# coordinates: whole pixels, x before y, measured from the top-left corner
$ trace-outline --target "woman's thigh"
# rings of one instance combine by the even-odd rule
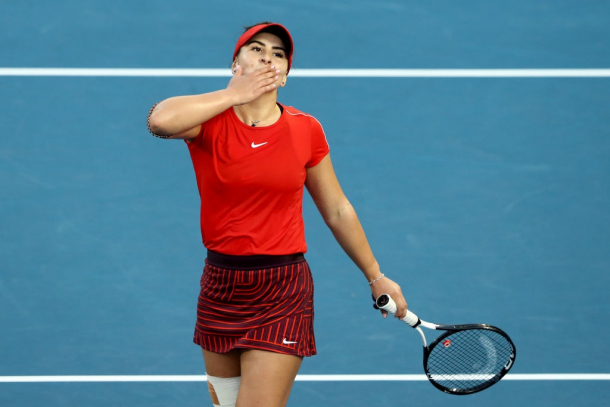
[[[212,352],[202,349],[205,365],[206,373],[212,376],[226,378],[241,376],[240,358],[242,351],[239,349],[234,349],[226,353],[218,353]]]
[[[241,383],[237,403],[237,407],[284,407],[288,400],[294,380],[301,365],[302,357],[258,350],[243,350],[241,356]]]

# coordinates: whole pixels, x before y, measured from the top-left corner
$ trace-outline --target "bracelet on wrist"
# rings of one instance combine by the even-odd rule
[[[369,285],[371,285],[377,281],[378,281],[384,277],[386,276],[382,273],[378,278],[371,280],[373,281],[368,282]]]

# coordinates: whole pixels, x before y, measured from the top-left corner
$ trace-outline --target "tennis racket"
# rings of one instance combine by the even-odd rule
[[[446,393],[457,395],[466,395],[475,393],[488,388],[498,382],[513,367],[516,356],[516,349],[510,337],[499,328],[485,324],[447,325],[438,325],[421,320],[407,309],[407,314],[402,320],[419,332],[423,343],[423,366],[428,379],[437,388]],[[394,314],[397,309],[396,305],[389,295],[383,294],[376,299],[376,307]],[[430,329],[445,331],[435,341],[428,345],[421,326]]]

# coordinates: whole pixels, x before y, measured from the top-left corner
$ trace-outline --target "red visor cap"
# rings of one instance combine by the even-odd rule
[[[262,24],[254,26],[241,35],[237,42],[233,56],[234,61],[240,49],[253,37],[260,32],[264,30],[278,36],[284,43],[287,48],[288,69],[286,70],[289,72],[291,67],[293,54],[293,43],[292,38],[288,30],[283,25],[275,23],[269,24]]]

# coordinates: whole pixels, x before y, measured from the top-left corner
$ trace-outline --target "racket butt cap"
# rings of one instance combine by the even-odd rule
[[[395,314],[397,310],[396,304],[388,294],[381,294],[376,300],[376,304],[378,308],[387,311],[392,314]],[[420,319],[413,313],[411,311],[407,310],[406,316],[401,319],[402,321],[415,328],[421,324]]]

